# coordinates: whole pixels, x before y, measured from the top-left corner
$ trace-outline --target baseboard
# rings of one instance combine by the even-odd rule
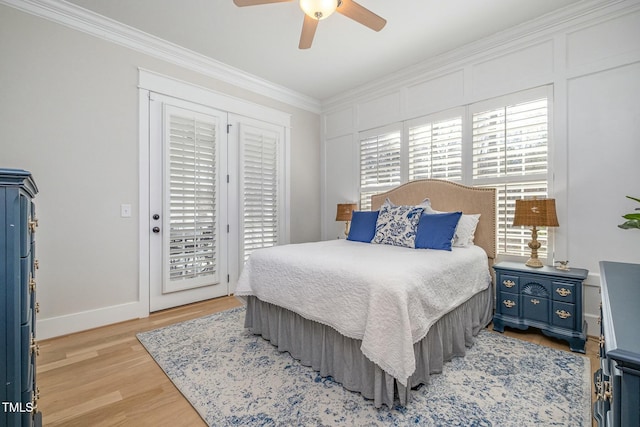
[[[86,311],[55,317],[37,320],[36,329],[38,340],[47,339],[82,331],[112,324],[128,320],[135,319],[148,316],[148,311],[146,314],[142,303],[137,301],[128,303]]]

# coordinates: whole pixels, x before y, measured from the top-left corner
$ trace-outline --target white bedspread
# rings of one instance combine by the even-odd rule
[[[455,248],[451,251],[425,250],[339,240],[287,245],[263,249],[253,252],[246,264],[237,284],[235,295],[253,295],[266,302],[284,307],[308,319],[330,326],[346,337],[362,340],[361,352],[404,385],[416,368],[413,344],[425,337],[430,327],[442,316],[490,285],[490,278],[486,253],[479,247]]]

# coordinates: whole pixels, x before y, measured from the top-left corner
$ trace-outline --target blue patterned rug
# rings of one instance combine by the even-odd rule
[[[281,353],[267,341],[244,330],[243,324],[245,309],[242,307],[139,334],[138,338],[177,387],[210,426],[454,426],[591,426],[590,369],[588,358],[571,353],[547,348],[483,330],[466,356],[446,363],[442,374],[432,375],[430,383],[413,392],[413,399],[408,407],[376,408],[359,394],[348,391],[329,379],[320,377],[310,368],[301,365],[286,353]]]

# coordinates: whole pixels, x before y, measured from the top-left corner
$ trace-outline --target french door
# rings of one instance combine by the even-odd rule
[[[248,256],[254,250],[288,242],[286,172],[286,130],[283,126],[212,108],[197,103],[149,92],[148,124],[149,146],[149,203],[143,225],[148,227],[149,253],[149,312],[234,293],[237,279]]]
[[[150,311],[154,311],[229,294],[228,282],[227,181],[227,113],[193,103],[153,94],[150,98],[150,145],[149,149],[150,165],[150,189],[149,194],[150,238]]]

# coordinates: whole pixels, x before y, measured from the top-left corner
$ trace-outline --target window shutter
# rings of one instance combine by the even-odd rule
[[[169,185],[170,199],[168,203],[169,235],[168,272],[169,282],[200,278],[210,284],[218,282],[218,235],[217,218],[218,212],[216,188],[216,123],[215,118],[174,108],[167,110],[168,138],[168,160],[169,172],[166,177]]]
[[[472,126],[473,164],[473,182],[494,187],[498,190],[498,253],[525,256],[531,254],[527,244],[531,238],[531,232],[526,228],[512,226],[516,199],[537,197],[547,198],[548,144],[548,114],[547,99],[544,98],[474,113]],[[539,254],[542,258],[547,256],[547,229],[543,228],[539,230],[538,239],[543,244]]]
[[[473,179],[521,176],[547,173],[548,133],[548,115],[546,98],[533,101],[499,108],[473,114]]]
[[[371,208],[370,199],[371,195],[379,193],[398,185],[401,183],[401,134],[400,130],[395,130],[360,138],[360,209],[365,210]]]
[[[462,177],[462,116],[453,119],[434,122],[410,127],[408,137],[408,156],[409,180],[433,178],[461,181]]]
[[[278,245],[279,229],[279,169],[278,158],[280,139],[280,133],[267,129],[263,129],[242,123],[240,129],[240,154],[242,205],[242,248],[241,252],[244,262],[253,251],[260,248]]]

